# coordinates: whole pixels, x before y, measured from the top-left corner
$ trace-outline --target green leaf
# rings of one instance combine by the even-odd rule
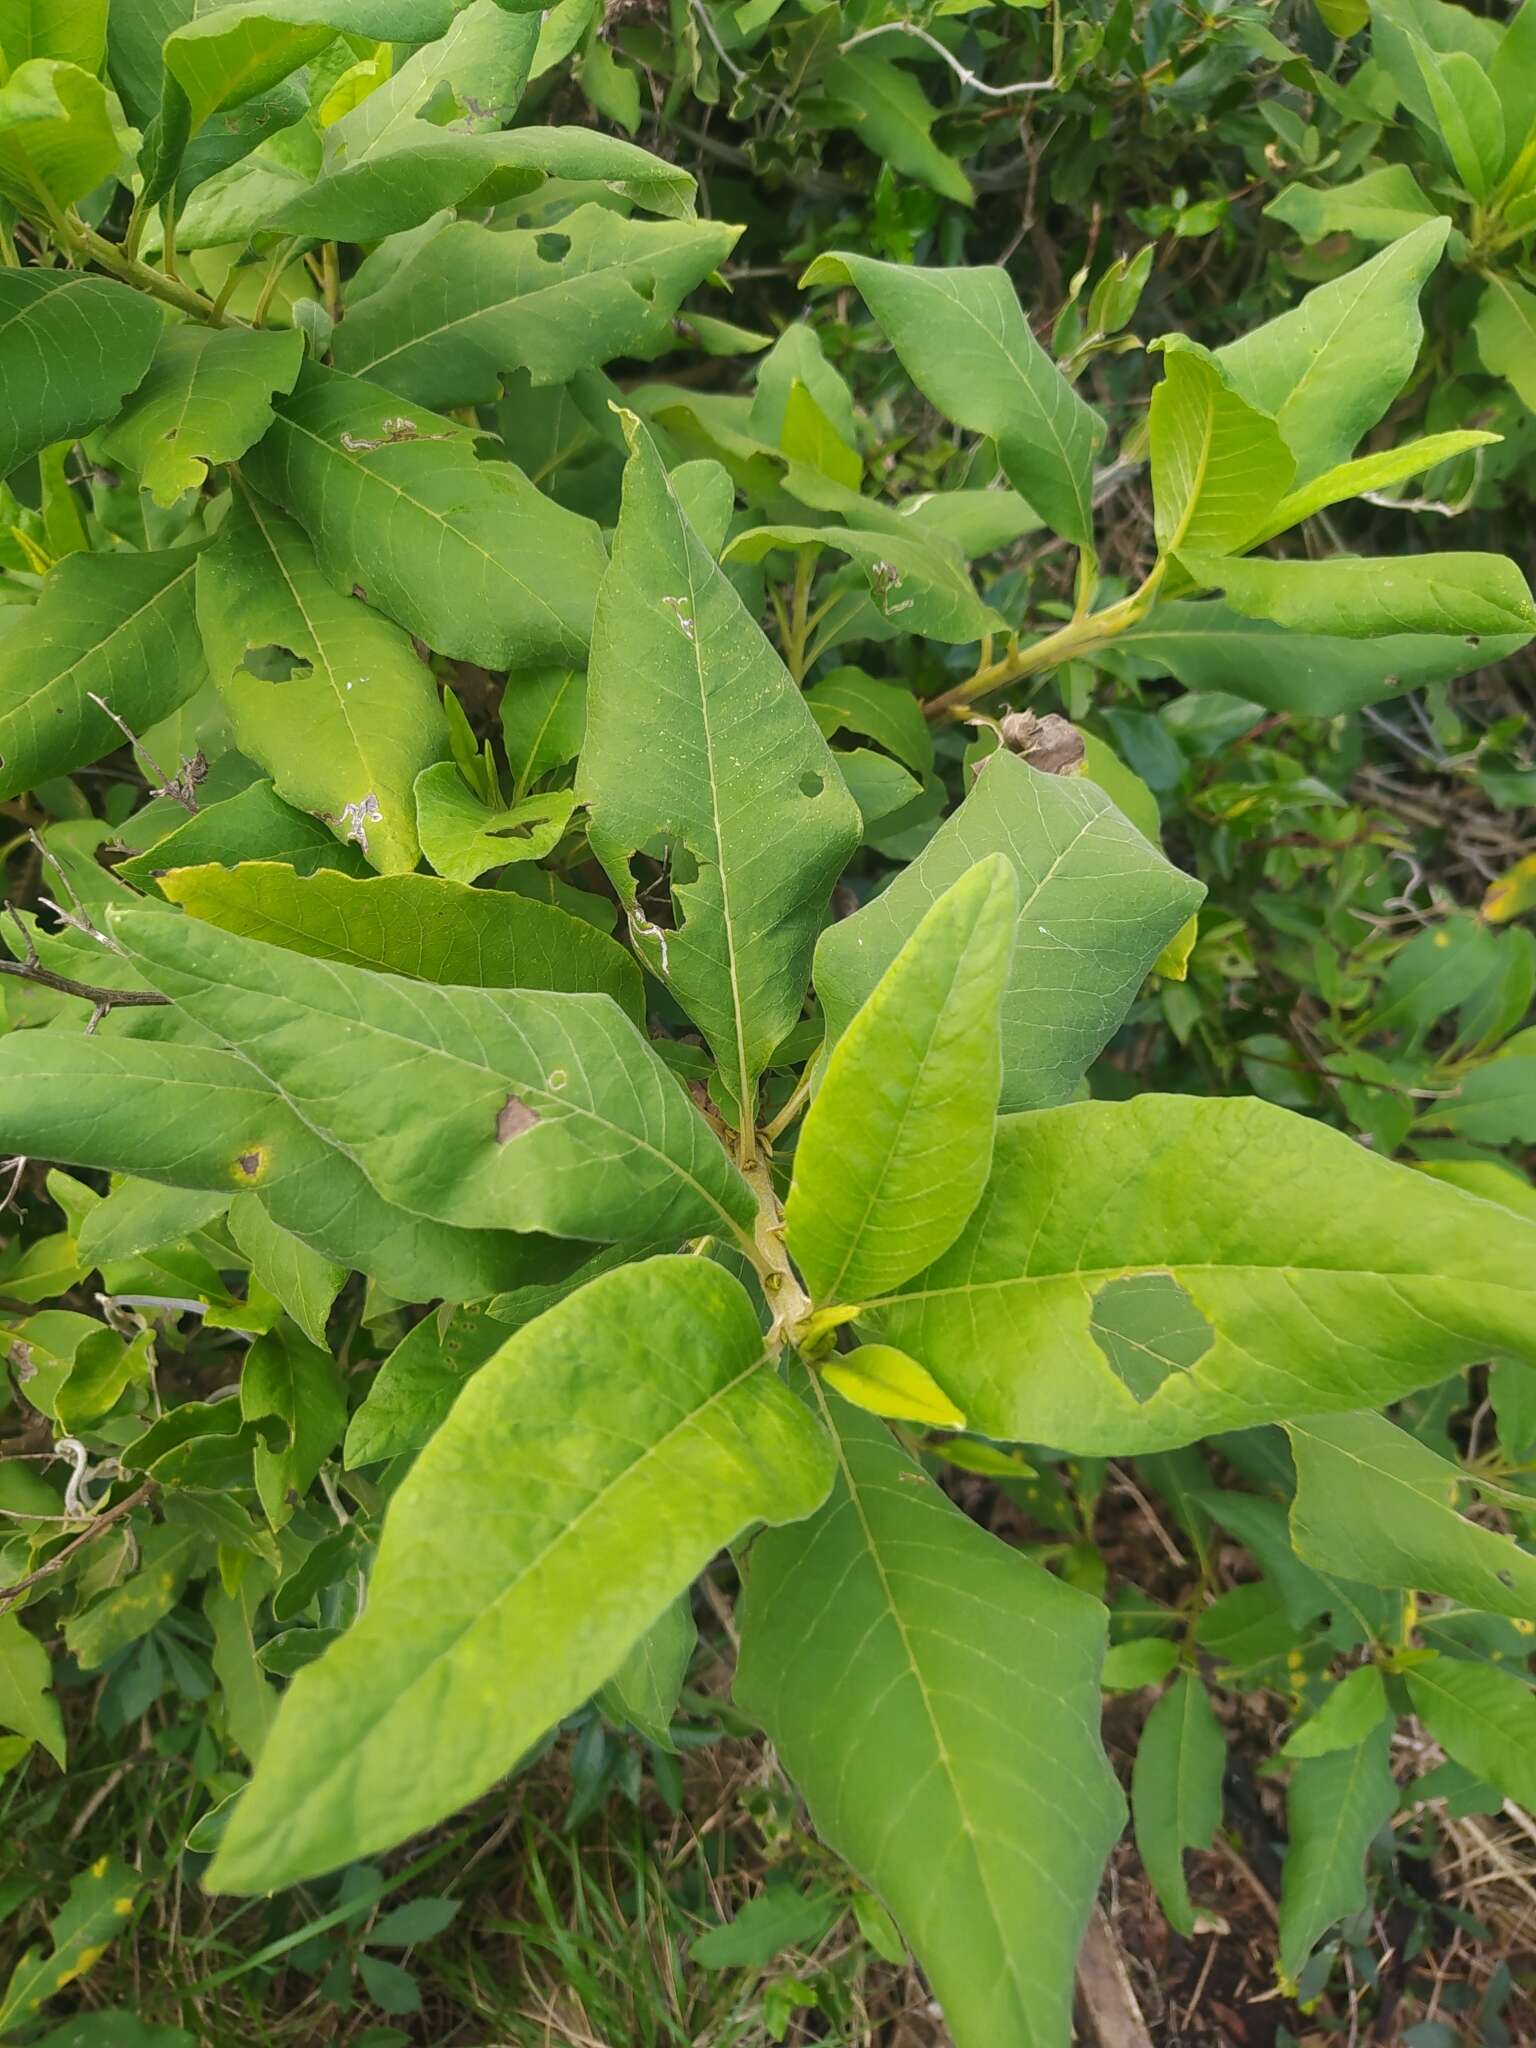
[[[151,204],[170,189],[189,141],[213,115],[236,108],[267,91],[326,48],[338,31],[375,39],[417,42],[444,33],[457,11],[456,0],[235,0],[179,23],[164,40],[160,130],[144,189]]]
[[[586,720],[586,673],[582,669],[550,668],[509,675],[503,689],[500,707],[501,729],[516,799],[520,799],[538,779],[576,758],[582,746]]]
[[[458,221],[443,228],[379,290],[362,299],[337,331],[335,365],[426,405],[449,407],[492,402],[500,395],[505,373],[526,368],[535,387],[566,382],[578,372],[626,355],[644,355],[671,331],[681,300],[727,258],[741,230],[712,221],[645,222],[627,219],[608,208],[591,203],[561,217],[557,228],[521,232]]]
[[[633,1646],[597,1696],[600,1707],[610,1719],[633,1728],[658,1747],[672,1749],[670,1728],[697,1641],[697,1631],[687,1594],[677,1597]]]
[[[1144,622],[1117,637],[1116,647],[1165,669],[1191,689],[1230,692],[1236,684],[1244,697],[1272,709],[1325,717],[1347,712],[1425,684],[1452,680],[1517,652],[1529,636],[1524,632],[1481,637],[1474,646],[1462,635],[1390,634],[1366,641],[1321,634],[1304,634],[1259,620],[1249,620],[1219,601],[1161,603]]]
[[[1270,538],[1335,503],[1370,492],[1379,492],[1473,449],[1497,443],[1501,436],[1474,430],[1430,434],[1392,449],[1346,461],[1281,499],[1254,538],[1255,542]]]
[[[252,332],[243,328],[213,329],[184,325],[165,329],[146,377],[97,442],[102,459],[131,469],[160,506],[170,506],[184,490],[201,488],[211,464],[234,461],[258,440],[272,422],[272,395],[291,391],[303,357],[303,338],[296,332]]]
[[[1536,1225],[1374,1156],[1343,1134],[1260,1101],[1146,1095],[1128,1103],[1084,1103],[1004,1120],[998,1132],[991,1180],[973,1219],[948,1253],[870,1316],[873,1330],[923,1363],[982,1435],[1098,1455],[1171,1448],[1217,1430],[1384,1403],[1494,1353],[1532,1357],[1531,1297],[1536,1291]],[[1199,1355],[1141,1395],[1114,1370],[1091,1326],[1126,1278],[1157,1274],[1169,1281],[1170,1304],[1205,1320],[1211,1341]]]
[[[240,1378],[240,1413],[247,1422],[273,1416],[286,1428],[287,1440],[280,1450],[258,1445],[255,1455],[256,1488],[269,1522],[275,1529],[287,1523],[314,1481],[322,1463],[340,1442],[347,1422],[346,1401],[337,1367],[328,1350],[306,1340],[297,1330],[281,1322],[273,1331],[256,1338],[247,1352]]]
[[[346,1268],[329,1260],[276,1223],[256,1195],[237,1195],[229,1209],[229,1230],[237,1246],[250,1263],[253,1281],[277,1300],[313,1345],[324,1346],[328,1316],[347,1274]]]
[[[307,363],[292,397],[278,402],[276,423],[242,465],[253,486],[306,526],[325,574],[339,587],[360,595],[440,652],[495,668],[548,660],[584,660],[604,550],[596,527],[543,497],[513,464],[477,459],[473,429],[409,405],[381,388]]]
[[[214,1890],[264,1892],[393,1844],[487,1789],[547,1729],[611,1675],[633,1643],[722,1545],[749,1523],[799,1518],[815,1510],[830,1480],[828,1447],[807,1412],[772,1370],[746,1293],[720,1268],[703,1259],[657,1259],[605,1275],[517,1335],[474,1377],[393,1498],[363,1619],[290,1685],[255,1781],[238,1808],[208,1878]],[[476,1542],[463,1542],[466,1516],[474,1520]]]
[[[183,549],[149,553],[70,554],[49,574],[38,600],[0,638],[0,796],[10,797],[115,750],[124,742],[121,729],[93,698],[99,697],[134,733],[141,733],[193,696],[205,676],[193,607],[194,551]]]
[[[229,798],[203,805],[173,830],[154,840],[145,853],[118,864],[117,877],[152,895],[159,893],[159,879],[168,873],[215,861],[233,866],[246,861],[281,862],[306,877],[320,870],[361,878],[370,873],[357,845],[339,842],[321,823],[278,799],[269,781],[258,780]]]
[[[389,873],[409,873],[419,859],[414,793],[416,775],[447,752],[447,732],[431,671],[420,660],[407,633],[329,583],[303,530],[263,500],[240,490],[213,546],[199,556],[196,581],[197,616],[206,656],[243,753],[263,767],[283,799],[322,818],[341,840],[356,843],[375,867]]]
[[[1487,73],[1501,106],[1510,162],[1505,168],[1511,168],[1522,147],[1536,131],[1536,7],[1526,0],[1513,15],[1491,59]]]
[[[1157,545],[1161,553],[1173,554],[1184,548],[1227,552],[1240,548],[1266,528],[1294,473],[1295,463],[1274,421],[1241,398],[1215,358],[1198,345],[1173,336],[1164,343],[1164,377],[1151,398],[1149,434]]]
[[[1390,1768],[1391,1720],[1384,1720],[1361,1744],[1298,1763],[1293,1770],[1287,1804],[1290,1844],[1284,1867],[1280,1909],[1280,1969],[1293,1983],[1318,1942],[1336,1922],[1358,1911],[1367,1899],[1364,1859],[1372,1841],[1397,1809],[1397,1791]]]
[[[1507,380],[1527,407],[1536,409],[1536,295],[1510,278],[1495,272],[1488,275],[1473,323],[1478,352],[1488,371]]]
[[[928,542],[918,533],[865,532],[837,526],[808,527],[789,524],[754,528],[736,537],[725,550],[725,561],[758,562],[775,549],[830,549],[848,556],[864,570],[877,611],[900,630],[952,643],[967,643],[1007,629],[999,614],[979,598],[960,559],[942,542]]]
[[[49,1689],[52,1668],[45,1648],[13,1612],[0,1614],[0,1725],[43,1747],[62,1770],[66,1762],[66,1742],[59,1705]]]
[[[477,1299],[525,1280],[530,1257],[523,1241],[487,1229],[454,1229],[395,1208],[378,1195],[357,1165],[315,1133],[242,1058],[198,1045],[47,1031],[0,1036],[0,1133],[12,1150],[104,1171],[131,1173],[179,1187],[230,1193],[256,1189],[275,1222],[331,1261],[369,1274],[407,1299]],[[547,1270],[548,1247],[534,1244],[536,1269]]]
[[[1179,559],[1199,584],[1220,589],[1235,611],[1294,631],[1351,638],[1411,634],[1475,636],[1521,634],[1528,638],[1536,631],[1536,610],[1524,575],[1508,557],[1475,553],[1429,554],[1382,558],[1337,556],[1316,560],[1236,559],[1186,551]]]
[[[628,1019],[604,996],[433,986],[314,960],[166,914],[132,911],[118,915],[113,927],[137,968],[261,1075],[324,1141],[354,1159],[385,1199],[442,1223],[611,1239],[751,1229],[755,1201],[691,1099]],[[402,1063],[409,1063],[412,1085],[402,1097]]]
[[[422,1448],[443,1422],[467,1379],[508,1340],[508,1326],[476,1309],[443,1309],[423,1317],[390,1353],[349,1422],[342,1460],[349,1470]]]
[[[1479,203],[1486,201],[1505,163],[1506,143],[1503,115],[1498,94],[1484,66],[1464,52],[1437,53],[1415,38],[1414,49],[1445,148],[1462,185]]]
[[[1523,1677],[1484,1664],[1437,1656],[1428,1661],[1409,1665],[1404,1674],[1415,1713],[1446,1753],[1527,1811],[1536,1805],[1536,1697]]]
[[[1122,1804],[1100,1745],[1098,1675],[1105,1637],[1104,1609],[969,1522],[874,1420],[837,1406],[839,1475],[826,1505],[808,1522],[758,1539],[749,1557],[735,1697],[762,1724],[808,1804],[818,1832],[886,1902],[924,1968],[957,2048],[1054,2048],[1068,2036],[1073,1966],[1106,1855],[1121,1825]]]
[[[858,437],[852,394],[843,376],[828,362],[817,330],[804,320],[797,320],[784,329],[757,367],[755,390],[749,414],[751,431],[771,446],[782,446],[784,430],[796,384],[801,385],[830,429],[849,450],[856,447]]]
[[[1201,886],[1175,869],[1085,778],[1044,775],[1001,749],[989,757],[961,806],[914,861],[873,902],[827,929],[817,946],[814,979],[827,1021],[828,1043],[836,1041],[931,905],[976,861],[1001,852],[1014,869],[1021,889],[1017,939],[1002,1011],[1004,1109],[1043,1106],[1071,1097],[1088,1065],[1119,1026],[1159,952],[1202,899]]]
[[[0,196],[29,217],[42,220],[72,204],[120,170],[126,172],[125,139],[113,121],[113,103],[103,83],[75,63],[36,58],[20,64],[0,86]]]
[[[1000,1004],[1007,985],[1018,915],[1018,888],[1013,869],[999,853],[977,862],[928,911],[836,1043],[798,1140],[785,1218],[787,1244],[817,1304],[857,1302],[888,1291],[928,1265],[954,1241],[974,1208],[988,1177],[1001,1078]]]
[[[861,834],[860,818],[799,691],[723,572],[691,528],[646,430],[630,413],[623,420],[631,451],[612,559],[599,599],[588,682],[587,733],[578,773],[577,793],[589,811],[589,841],[620,895],[640,957],[686,1009],[714,1052],[734,1117],[750,1117],[758,1075],[800,1014],[812,949],[832,886]],[[640,895],[633,858],[656,848],[665,861],[670,917]]]
[[[862,482],[863,465],[856,448],[839,433],[807,387],[796,378],[791,386],[779,432],[779,444],[791,461],[808,465],[855,493]]]
[[[843,1914],[843,1902],[825,1888],[803,1894],[790,1883],[776,1882],[740,1909],[733,1918],[694,1940],[689,1951],[689,1961],[704,1969],[761,1968],[788,1949],[814,1950]]]
[[[32,58],[52,58],[66,61],[94,74],[100,70],[105,54],[108,0],[0,0],[0,48],[7,64],[14,69]]]
[[[691,174],[629,141],[586,128],[533,125],[498,133],[466,133],[413,118],[408,131],[398,132],[385,148],[328,166],[310,188],[281,202],[269,223],[281,232],[319,239],[375,241],[418,226],[437,213],[474,197],[482,188],[503,200],[536,190],[550,180],[598,185],[631,203],[671,218],[689,218],[694,212],[696,184]]]
[[[1149,1714],[1137,1747],[1132,1784],[1132,1805],[1137,1849],[1170,1925],[1186,1938],[1196,1931],[1196,1913],[1190,1899],[1183,1864],[1185,1850],[1208,1850],[1220,1820],[1222,1780],[1226,1762],[1226,1744],[1205,1688],[1198,1676],[1186,1670],[1177,1676]]]
[[[27,1950],[16,1964],[0,2003],[0,2035],[36,2021],[43,2003],[91,1970],[114,1938],[127,1929],[143,1882],[137,1872],[115,1855],[105,1855],[72,1878],[67,1901],[49,1927],[50,1952],[34,1947]]]
[[[305,877],[278,863],[250,862],[228,869],[212,866],[173,869],[162,877],[162,893],[194,916],[230,932],[312,957],[438,984],[556,990],[610,995],[638,1024],[645,1020],[641,974],[630,953],[587,923],[551,905],[508,893],[475,889],[427,875],[355,878],[324,870]]]
[[[114,416],[123,398],[146,374],[165,324],[153,302],[127,286],[77,271],[0,268],[0,478],[54,443],[75,440]]]
[[[489,808],[465,783],[456,763],[444,762],[419,774],[415,788],[417,823],[424,854],[438,874],[461,885],[470,885],[484,874],[514,862],[539,861],[552,852],[566,833],[576,802],[570,790],[531,795],[508,808]]]
[[[1381,1672],[1375,1665],[1362,1665],[1351,1671],[1329,1691],[1321,1707],[1290,1734],[1279,1755],[1287,1761],[1302,1761],[1360,1745],[1391,1712]]]
[[[932,731],[917,699],[905,686],[872,678],[856,667],[841,667],[822,677],[804,694],[821,731],[830,742],[842,730],[869,737],[920,778],[932,772],[934,760]]]
[[[965,1418],[922,1367],[906,1355],[887,1345],[867,1344],[829,1359],[821,1368],[822,1376],[846,1402],[869,1413],[944,1429],[957,1430],[965,1428]]]
[[[1479,1610],[1536,1621],[1536,1561],[1510,1537],[1466,1520],[1457,1510],[1458,1488],[1468,1483],[1460,1469],[1380,1415],[1360,1412],[1288,1425],[1298,1480],[1290,1520],[1298,1554],[1313,1567],[1372,1584],[1438,1592]]]
[[[936,407],[963,428],[994,438],[1008,479],[1055,532],[1084,547],[1093,543],[1092,476],[1094,455],[1103,438],[1103,423],[1078,395],[1035,340],[1007,273],[1001,268],[930,269],[881,262],[852,252],[832,251],[819,257],[806,273],[803,284],[852,284],[862,296],[914,383]]]
[[[255,1616],[272,1585],[275,1571],[255,1557],[245,1556],[233,1590],[216,1580],[206,1585],[202,1608],[213,1634],[212,1667],[220,1689],[223,1719],[231,1739],[253,1763],[258,1758],[276,1714],[277,1696],[257,1658],[254,1634]]]
[[[959,204],[970,206],[974,197],[973,187],[958,163],[933,141],[930,133],[936,114],[917,79],[899,66],[865,49],[855,54],[839,55],[827,66],[820,81],[827,94],[851,108],[855,119],[848,122],[875,157]]]
[[[82,1669],[98,1670],[128,1646],[140,1640],[173,1610],[188,1579],[206,1568],[208,1546],[201,1527],[174,1500],[167,1504],[166,1519],[141,1529],[137,1568],[84,1610],[77,1610],[65,1624],[66,1645]],[[196,1406],[188,1402],[172,1412],[171,1434],[194,1419]],[[239,1425],[231,1405],[210,1411]]]
[[[1436,215],[1438,208],[1422,191],[1410,168],[1395,164],[1369,171],[1337,186],[1322,187],[1293,184],[1265,207],[1265,214],[1291,227],[1309,245],[1337,233],[1347,233],[1366,243],[1393,243]]]
[[[1345,276],[1312,289],[1298,306],[1215,353],[1239,393],[1255,406],[1273,415],[1297,462],[1296,484],[1303,484],[1347,458],[1366,431],[1380,420],[1411,374],[1423,336],[1417,295],[1444,250],[1451,222],[1437,216]]]

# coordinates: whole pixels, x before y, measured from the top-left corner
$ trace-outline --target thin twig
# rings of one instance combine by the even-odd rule
[[[0,957],[0,974],[8,974],[42,987],[90,1002],[99,1013],[120,1007],[160,1007],[169,1005],[169,998],[154,990],[111,989],[77,981],[44,968],[40,961],[18,962]]]
[[[873,38],[895,32],[910,36],[922,42],[934,51],[964,83],[990,98],[1005,99],[1021,93],[1033,93],[1054,90],[1058,82],[1054,75],[1044,79],[1012,82],[1002,86],[989,85],[955,57],[939,39],[915,23],[903,20],[887,22],[861,31],[839,45],[839,53],[844,53]]]
[[[75,1552],[94,1539],[103,1530],[149,1498],[154,1483],[147,1480],[122,1500],[94,1517],[87,1528],[53,1557],[19,1581],[0,1589],[0,1612],[6,1611],[31,1586],[62,1569]]]

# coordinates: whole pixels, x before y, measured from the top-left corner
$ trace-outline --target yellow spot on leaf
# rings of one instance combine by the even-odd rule
[[[231,1168],[232,1177],[238,1185],[249,1187],[257,1184],[265,1178],[270,1165],[269,1149],[256,1143],[236,1155]]]

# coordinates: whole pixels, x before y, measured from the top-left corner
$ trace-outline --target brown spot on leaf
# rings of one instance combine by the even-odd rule
[[[1054,774],[1072,774],[1081,772],[1086,750],[1082,734],[1064,717],[1053,713],[1040,717],[1027,710],[1004,714],[999,727],[1004,746],[1020,755],[1039,771]]]
[[[260,1177],[265,1163],[265,1157],[260,1148],[236,1155],[235,1167],[238,1174],[249,1180],[254,1180]]]
[[[541,1121],[540,1114],[515,1094],[509,1094],[496,1119],[496,1139],[499,1144],[505,1144],[525,1133]]]

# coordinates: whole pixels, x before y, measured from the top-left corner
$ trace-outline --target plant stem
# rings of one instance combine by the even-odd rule
[[[786,665],[797,684],[802,681],[807,668],[806,651],[809,634],[809,601],[815,565],[820,548],[804,548],[797,554],[784,656]]]
[[[1160,580],[1156,568],[1135,593],[1100,612],[1075,617],[1055,631],[1027,645],[1016,646],[999,659],[983,664],[968,679],[924,704],[925,715],[930,721],[963,719],[976,699],[1103,645],[1140,620],[1149,609]]]
[[[201,293],[125,253],[123,248],[105,238],[79,220],[60,217],[49,224],[56,239],[76,254],[96,263],[116,277],[202,321],[217,326],[226,325],[223,313]]]
[[[782,1107],[764,1128],[762,1136],[770,1146],[799,1115],[808,1101],[812,1083],[813,1061],[808,1063],[793,1091]]]

